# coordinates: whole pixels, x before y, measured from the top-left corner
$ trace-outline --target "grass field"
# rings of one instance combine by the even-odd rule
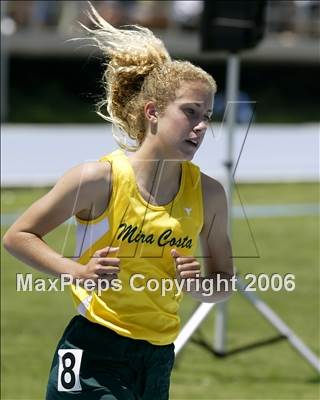
[[[233,246],[239,256],[244,255],[249,257],[235,259],[235,264],[241,273],[295,274],[296,289],[292,292],[260,292],[256,293],[273,309],[319,357],[320,352],[319,339],[319,217],[312,215],[291,217],[252,218],[249,222],[258,252],[258,258],[245,220],[235,220],[233,227]],[[177,357],[172,377],[170,400],[258,400],[266,399],[271,400],[320,399],[319,377],[285,340],[222,359],[215,357],[194,343],[189,343]],[[71,297],[68,292],[15,292],[15,273],[32,271],[4,251],[2,255],[1,304],[1,325],[2,331],[1,352],[2,356],[1,379],[1,399],[6,400],[37,400],[43,399],[51,359],[57,342],[65,326],[74,313]],[[235,293],[228,304],[228,348],[234,348],[274,336],[276,332],[239,293]],[[271,204],[314,203],[319,201],[319,187],[315,184],[296,184],[242,185],[238,186],[244,204]],[[47,189],[2,190],[2,213],[19,213],[44,193]],[[64,225],[45,238],[58,252],[62,250],[68,225]],[[201,335],[209,341],[213,338],[214,310],[201,326]],[[181,311],[182,323],[186,321],[198,304],[185,295]],[[72,255],[74,240],[70,234],[63,254]]]

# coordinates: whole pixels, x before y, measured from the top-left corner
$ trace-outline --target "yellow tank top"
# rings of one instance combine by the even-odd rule
[[[120,272],[118,276],[118,284],[110,287],[100,293],[87,291],[81,287],[72,286],[72,294],[78,312],[91,321],[105,326],[121,335],[135,339],[142,339],[157,345],[165,345],[173,342],[178,335],[180,322],[178,311],[182,295],[174,284],[171,291],[169,282],[175,279],[175,265],[170,252],[174,247],[181,255],[195,255],[198,237],[203,225],[203,210],[200,172],[198,167],[188,161],[182,161],[180,187],[174,199],[168,204],[161,206],[150,204],[143,198],[138,189],[133,169],[125,153],[120,149],[104,157],[100,161],[109,161],[112,167],[112,192],[108,207],[104,213],[90,222],[77,218],[77,240],[76,257],[79,263],[86,264],[97,250],[107,246],[120,247],[119,252],[111,254],[120,258]],[[161,288],[165,284],[165,291]]]

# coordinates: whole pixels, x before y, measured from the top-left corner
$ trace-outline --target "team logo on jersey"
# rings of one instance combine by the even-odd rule
[[[192,208],[189,208],[185,207],[184,209],[188,216],[190,216],[191,212],[192,212]]]
[[[158,238],[155,234],[151,233],[148,234],[142,231],[136,226],[131,225],[124,223],[120,224],[118,229],[121,230],[117,236],[117,240],[127,241],[129,243],[142,243],[151,244],[156,243],[159,247],[168,246],[172,246],[184,248],[192,248],[192,240],[189,236],[181,237],[175,237],[172,229],[167,229],[162,232]]]

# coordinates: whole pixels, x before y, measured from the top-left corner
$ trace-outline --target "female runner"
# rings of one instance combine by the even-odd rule
[[[224,189],[220,183],[200,172],[199,168],[190,161],[201,144],[211,117],[216,84],[212,77],[200,68],[188,62],[172,60],[162,42],[147,29],[136,26],[118,30],[103,20],[93,8],[91,17],[96,29],[87,29],[105,55],[107,62],[105,75],[106,97],[102,105],[107,105],[108,119],[123,135],[117,138],[121,148],[95,162],[84,163],[68,171],[44,197],[37,201],[13,224],[4,237],[5,248],[22,261],[43,272],[60,277],[68,275],[72,281],[71,289],[77,312],[65,330],[55,352],[49,377],[46,398],[50,400],[60,399],[149,400],[165,400],[169,398],[169,382],[174,359],[174,341],[179,331],[178,311],[183,291],[202,302],[220,302],[230,295],[231,289],[207,291],[208,282],[216,288],[219,276],[231,281],[233,274],[231,248],[227,233],[227,204]],[[75,259],[65,258],[49,247],[43,237],[72,216],[77,216],[77,246]],[[202,250],[202,268],[196,250],[199,238]],[[136,146],[129,145],[127,139],[135,141]]]

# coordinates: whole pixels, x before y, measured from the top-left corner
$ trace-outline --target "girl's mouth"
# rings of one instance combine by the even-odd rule
[[[198,145],[198,141],[194,139],[190,139],[186,140],[186,142],[194,147],[197,147]]]

